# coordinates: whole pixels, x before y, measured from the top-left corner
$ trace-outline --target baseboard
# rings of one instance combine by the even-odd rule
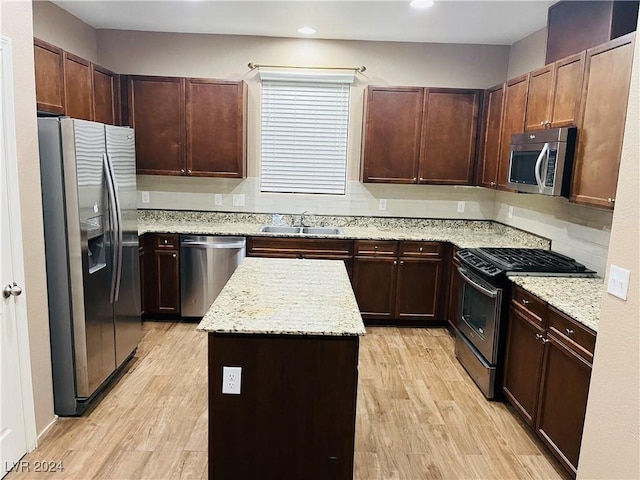
[[[57,421],[59,417],[55,414],[54,416],[50,423],[38,434],[37,438],[36,445],[32,450],[34,450],[40,443],[49,432],[53,426],[54,426]]]

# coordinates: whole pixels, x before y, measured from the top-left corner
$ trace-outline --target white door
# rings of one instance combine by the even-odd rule
[[[24,381],[25,375],[30,377],[28,354],[25,358],[23,347],[25,343],[26,322],[25,297],[21,290],[24,274],[22,262],[22,246],[17,178],[17,166],[13,109],[13,97],[10,40],[0,36],[0,122],[0,307],[0,473],[3,477],[28,450],[25,405],[30,403],[25,399],[32,399],[30,391],[25,395]]]

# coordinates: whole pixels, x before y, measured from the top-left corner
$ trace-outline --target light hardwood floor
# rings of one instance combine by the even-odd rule
[[[361,339],[360,353],[354,477],[359,480],[390,479],[565,479],[565,475],[534,435],[528,431],[507,404],[486,401],[453,356],[453,340],[445,329],[424,329],[377,327],[367,329],[367,335]],[[159,322],[144,322],[145,334],[134,361],[93,410],[83,417],[59,419],[37,449],[23,459],[32,471],[8,474],[7,480],[31,478],[90,479],[174,479],[207,477],[207,368],[206,335],[195,331],[195,324]],[[52,473],[34,473],[36,462],[62,462],[65,471]]]

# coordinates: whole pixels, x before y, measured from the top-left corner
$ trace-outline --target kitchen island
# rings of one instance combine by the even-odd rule
[[[200,323],[198,329],[209,334],[209,479],[353,478],[353,465],[359,337],[365,330],[344,264],[340,261],[254,258],[245,258]],[[241,371],[228,369],[224,367],[240,367]]]

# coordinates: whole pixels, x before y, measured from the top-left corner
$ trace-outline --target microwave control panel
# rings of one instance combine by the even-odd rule
[[[554,186],[555,176],[556,172],[557,150],[551,150],[548,155],[547,162],[546,174],[545,179],[545,186],[552,187]]]

